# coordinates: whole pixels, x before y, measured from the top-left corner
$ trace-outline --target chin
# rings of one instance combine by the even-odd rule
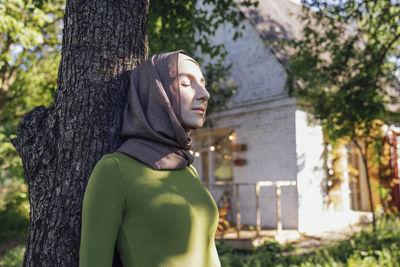
[[[188,125],[191,129],[195,129],[202,128],[204,123],[202,122],[204,121],[202,121],[198,122],[189,124]]]

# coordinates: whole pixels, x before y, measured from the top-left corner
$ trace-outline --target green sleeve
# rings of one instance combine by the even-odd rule
[[[108,267],[112,266],[115,244],[117,240],[118,232],[122,222],[125,202],[125,195],[123,183],[118,167],[114,159],[108,156],[103,156],[95,166],[89,179],[84,196],[82,211],[81,243],[79,254],[79,267]]]

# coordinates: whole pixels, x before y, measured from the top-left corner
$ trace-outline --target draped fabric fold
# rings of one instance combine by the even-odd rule
[[[193,162],[194,158],[189,152],[192,147],[192,140],[190,136],[191,129],[185,126],[181,116],[179,86],[178,75],[178,60],[179,52],[188,55],[184,50],[157,54],[146,60],[130,72],[130,86],[127,96],[127,102],[124,111],[121,137],[126,139],[116,151],[132,157],[142,162],[156,170],[184,169]]]

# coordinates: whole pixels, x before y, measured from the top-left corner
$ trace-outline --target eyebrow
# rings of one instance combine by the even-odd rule
[[[196,79],[196,77],[190,73],[181,73],[177,75],[179,76],[177,77],[182,76],[188,76],[194,79]],[[203,84],[206,84],[206,81],[204,77],[203,77],[199,80],[205,83]]]

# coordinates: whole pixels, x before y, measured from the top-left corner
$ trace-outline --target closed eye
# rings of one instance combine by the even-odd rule
[[[206,82],[204,78],[201,79],[201,85],[202,83],[203,87],[206,87]]]

